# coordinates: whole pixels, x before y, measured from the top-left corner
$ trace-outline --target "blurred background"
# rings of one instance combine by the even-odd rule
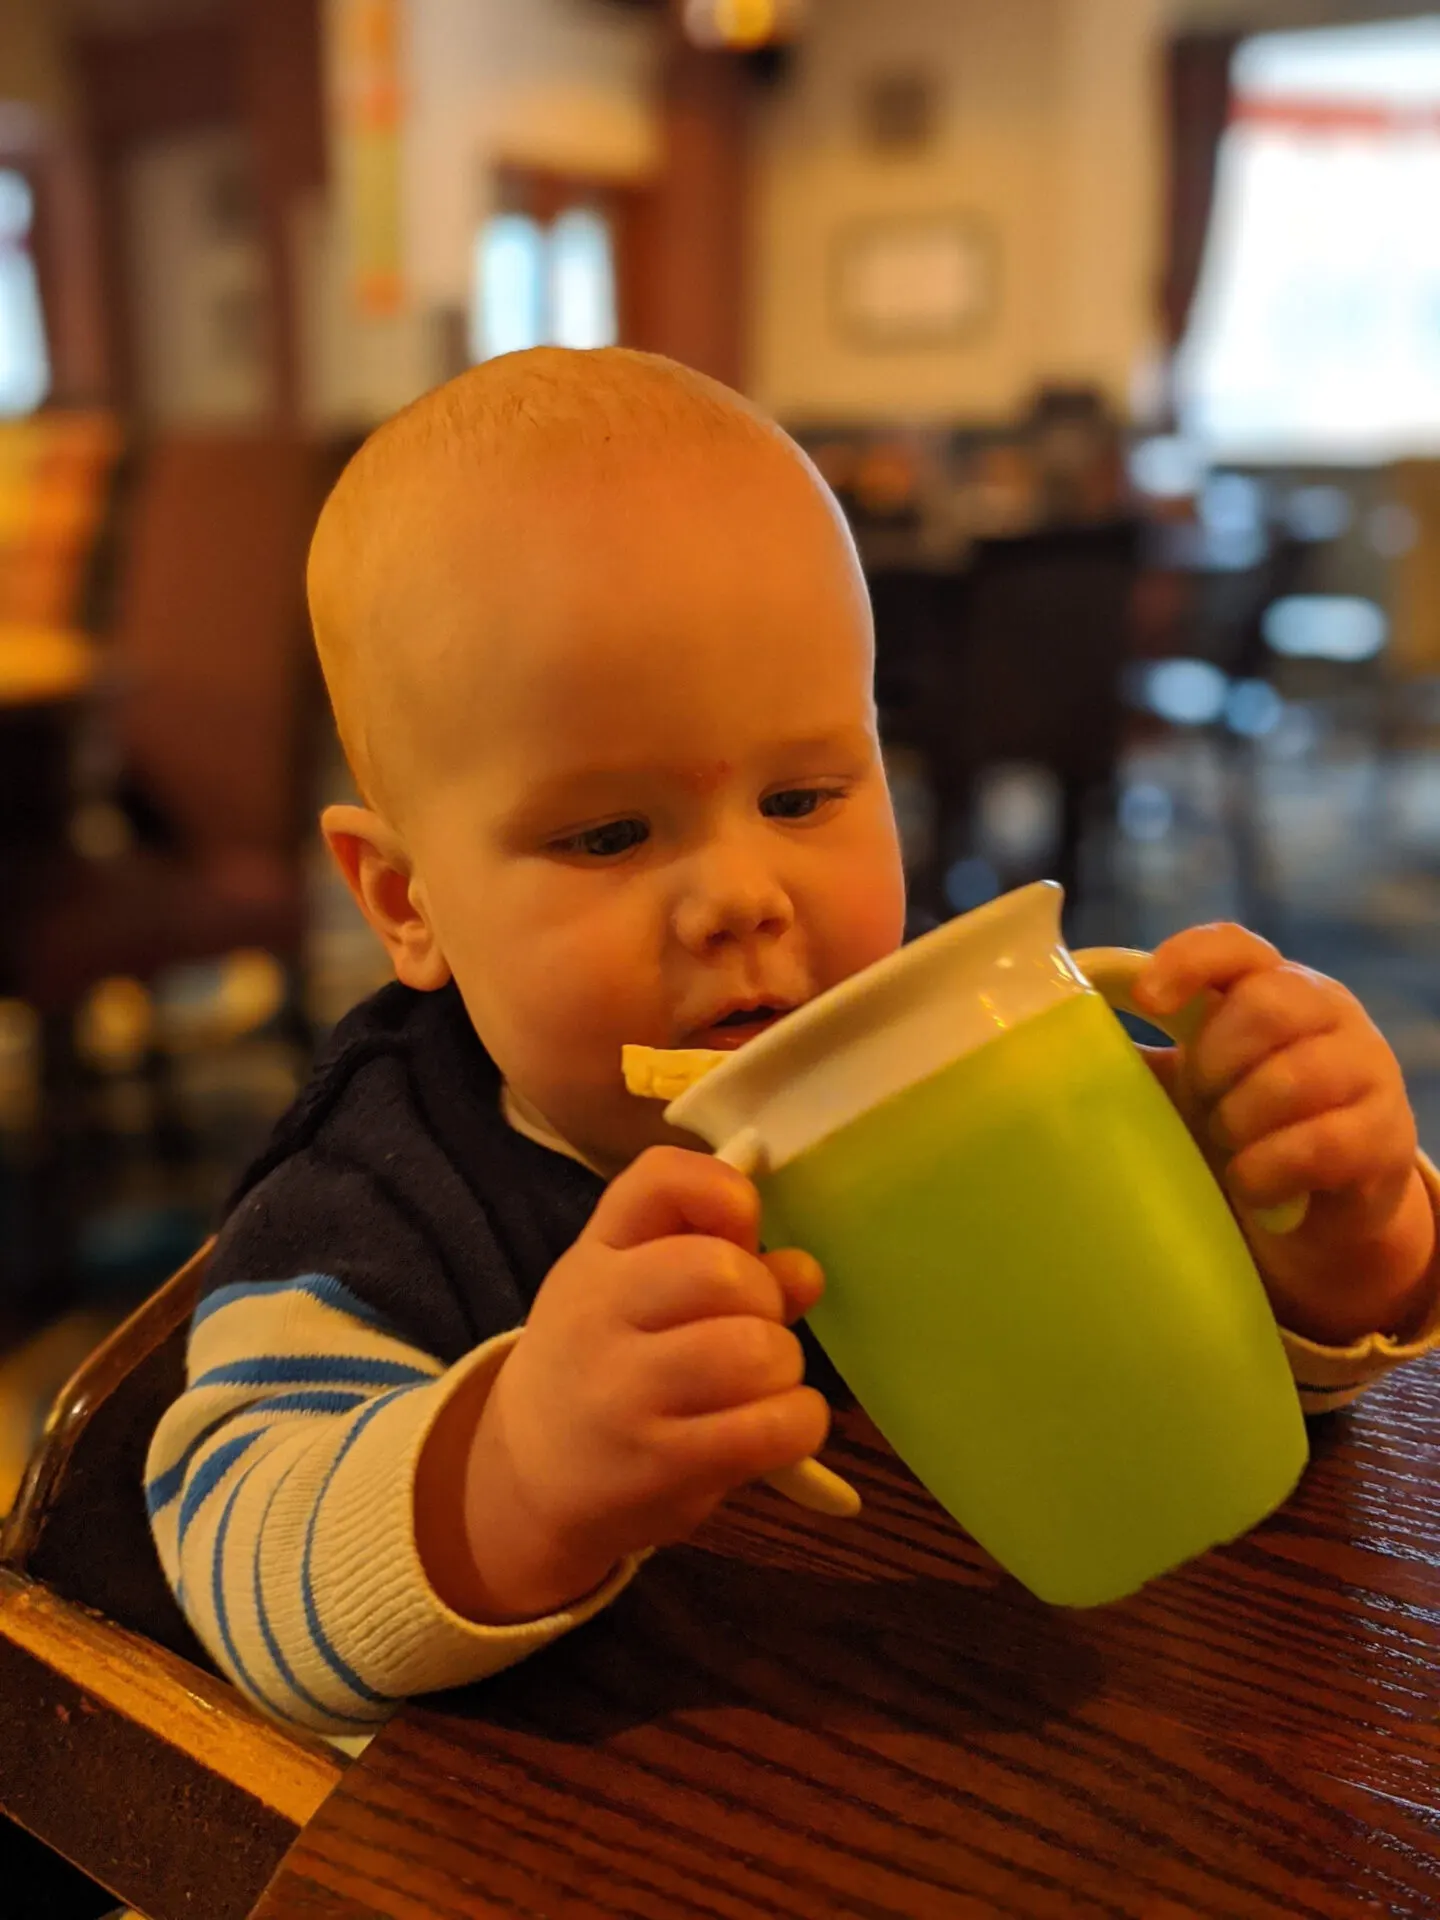
[[[1440,14],[1354,0],[362,0],[358,0],[6,0],[0,12],[0,1511],[9,1500],[50,1394],[91,1343],[201,1242],[232,1179],[298,1085],[317,1039],[384,971],[318,852],[315,809],[346,788],[308,653],[302,559],[323,491],[367,427],[422,390],[484,356],[542,341],[665,350],[751,392],[806,443],[851,515],[877,603],[881,713],[917,907],[937,919],[1042,872],[1065,879],[1071,937],[1148,945],[1195,919],[1236,915],[1358,989],[1404,1059],[1431,1149],[1440,1135]]]

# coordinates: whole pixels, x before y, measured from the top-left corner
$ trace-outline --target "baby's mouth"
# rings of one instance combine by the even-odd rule
[[[789,1008],[760,1003],[753,1006],[736,1009],[708,1027],[697,1031],[687,1039],[687,1045],[694,1048],[721,1051],[735,1050],[765,1031],[788,1012]]]

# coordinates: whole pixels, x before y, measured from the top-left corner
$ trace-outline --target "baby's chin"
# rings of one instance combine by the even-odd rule
[[[710,1152],[708,1145],[697,1136],[668,1125],[665,1120],[663,1103],[626,1096],[626,1108],[612,1115],[595,1116],[594,1122],[583,1130],[590,1136],[589,1144],[582,1149],[594,1165],[612,1178],[646,1151],[656,1146],[674,1146],[693,1151]]]

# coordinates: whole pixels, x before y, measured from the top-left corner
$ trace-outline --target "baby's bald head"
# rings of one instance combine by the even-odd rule
[[[315,629],[343,737],[368,805],[327,808],[324,831],[348,884],[408,987],[426,992],[452,981],[515,1101],[607,1173],[669,1134],[657,1109],[628,1095],[618,1068],[625,1042],[687,1048],[726,995],[795,1006],[894,948],[903,922],[903,880],[876,729],[869,602],[844,517],[805,456],[780,430],[716,383],[652,355],[542,350],[491,361],[421,400],[376,433],[343,474],[317,529],[309,574]]]
[[[367,801],[395,821],[404,813],[409,785],[429,763],[447,719],[442,690],[473,662],[475,651],[505,640],[503,612],[518,541],[561,540],[552,523],[562,495],[572,523],[586,519],[586,495],[614,504],[628,481],[646,466],[678,469],[696,455],[711,463],[724,448],[823,495],[821,484],[794,443],[739,396],[702,375],[660,356],[618,349],[583,352],[544,347],[487,361],[416,401],[377,430],[351,460],[323,509],[308,559],[308,593],[318,652],[347,758]],[[459,607],[458,568],[480,606]]]

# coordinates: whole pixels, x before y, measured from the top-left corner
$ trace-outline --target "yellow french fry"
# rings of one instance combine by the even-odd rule
[[[636,1045],[625,1045],[622,1049],[622,1070],[627,1090],[639,1097],[669,1102],[676,1099],[715,1067],[732,1056],[726,1052],[717,1050],[665,1050]]]

